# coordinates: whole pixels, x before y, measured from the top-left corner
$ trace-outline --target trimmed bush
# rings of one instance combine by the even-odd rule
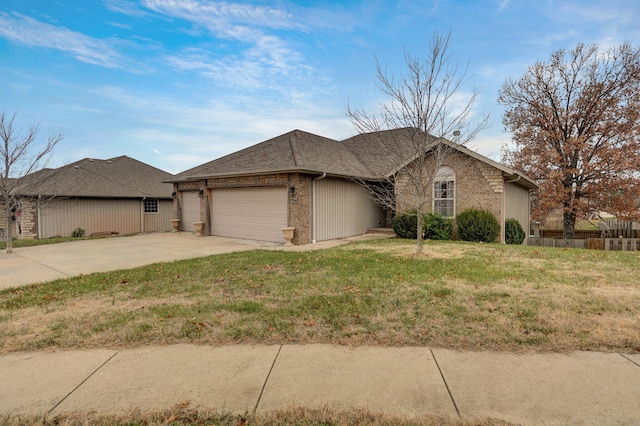
[[[460,238],[465,241],[480,242],[494,242],[497,238],[500,232],[500,226],[496,218],[489,211],[481,209],[470,208],[462,212],[456,217],[456,221],[458,228],[458,233]]]
[[[513,218],[508,218],[505,222],[505,242],[508,244],[522,244],[526,236],[525,232],[522,227],[520,223],[517,219]]]
[[[417,230],[417,215],[416,210],[408,210],[408,211],[396,214],[392,221],[392,227],[397,236],[401,238],[416,239],[417,235],[416,228]]]
[[[452,238],[453,224],[452,220],[444,217],[434,212],[430,212],[423,216],[423,226],[424,236],[426,239],[439,240],[449,240]]]

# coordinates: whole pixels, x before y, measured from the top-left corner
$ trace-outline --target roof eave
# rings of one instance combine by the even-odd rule
[[[283,174],[298,173],[314,175],[322,175],[326,173],[327,176],[340,177],[351,177],[349,176],[318,169],[304,168],[296,167],[294,168],[268,169],[249,171],[243,171],[220,173],[214,173],[193,175],[179,179],[175,179],[164,181],[166,183],[179,183],[190,182],[198,180],[239,177],[244,176],[253,176],[273,174]],[[371,179],[367,176],[363,176],[362,179]]]

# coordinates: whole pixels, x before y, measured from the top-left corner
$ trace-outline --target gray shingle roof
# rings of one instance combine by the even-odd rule
[[[356,135],[343,141],[338,141],[299,130],[295,130],[198,166],[175,175],[169,182],[177,182],[218,177],[252,175],[268,173],[289,172],[326,173],[330,175],[361,178],[374,180],[383,179],[411,160],[416,151],[411,137],[416,133],[416,129],[404,128]],[[445,140],[444,142],[477,159],[498,168],[508,175],[520,176],[524,177],[523,186],[535,188],[535,183],[514,170],[493,161],[464,147]],[[389,153],[387,148],[391,142],[400,148],[393,153]],[[439,142],[435,137],[429,136],[434,144]]]
[[[353,176],[364,175],[368,176],[369,172],[347,148],[343,143],[327,138],[298,130],[287,133],[249,147],[177,174],[172,181],[176,181],[221,176],[281,172],[302,171],[333,174],[344,176]]]
[[[173,190],[171,184],[165,182],[172,178],[171,174],[129,157],[121,156],[105,160],[86,158],[56,169],[45,169],[23,178],[25,183],[25,195],[38,195],[72,197],[112,198],[170,198]]]

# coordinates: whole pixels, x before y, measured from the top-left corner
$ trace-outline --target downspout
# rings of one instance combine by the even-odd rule
[[[312,244],[316,244],[317,222],[317,202],[316,185],[316,181],[326,178],[326,171],[321,176],[317,177],[312,180],[312,239]]]
[[[505,183],[513,183],[519,181],[521,177],[521,175],[516,174],[516,177],[510,180],[505,180]]]
[[[37,238],[40,239],[42,238],[41,221],[41,207],[40,203],[41,195],[38,195],[36,199],[36,207],[37,227]]]
[[[144,206],[146,198],[147,197],[142,197],[141,203],[140,206],[140,232],[141,234],[144,233],[145,225],[145,221]]]

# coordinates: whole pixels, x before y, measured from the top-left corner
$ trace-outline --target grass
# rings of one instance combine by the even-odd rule
[[[23,247],[27,247],[60,243],[74,241],[99,238],[105,238],[103,237],[52,237],[50,238],[44,238],[40,239],[32,238],[18,239],[14,238],[12,241],[12,247],[16,248]],[[2,240],[0,243],[0,250],[6,249],[7,240]]]
[[[427,242],[424,255],[416,258],[412,241],[392,239],[356,243],[332,249],[306,252],[257,251],[227,254],[104,273],[98,273],[0,291],[0,353],[50,348],[133,347],[150,344],[194,343],[201,344],[257,343],[262,344],[322,343],[393,346],[410,345],[469,350],[526,351],[558,351],[591,350],[636,353],[640,350],[640,254],[632,252],[613,252],[450,242]]]
[[[319,425],[328,426],[356,425],[387,426],[473,426],[481,425],[490,426],[511,425],[511,423],[490,418],[480,419],[454,419],[438,416],[426,416],[418,418],[405,418],[370,412],[364,409],[336,410],[325,407],[320,409],[309,409],[301,407],[293,407],[288,409],[261,414],[249,414],[241,415],[193,410],[185,408],[174,408],[156,412],[146,413],[137,411],[122,415],[108,415],[96,413],[49,416],[26,415],[0,416],[0,426],[21,426],[26,425],[49,426],[110,426],[117,425],[138,426],[168,425],[177,426],[183,425],[258,426],[288,426],[292,425],[303,426]]]

